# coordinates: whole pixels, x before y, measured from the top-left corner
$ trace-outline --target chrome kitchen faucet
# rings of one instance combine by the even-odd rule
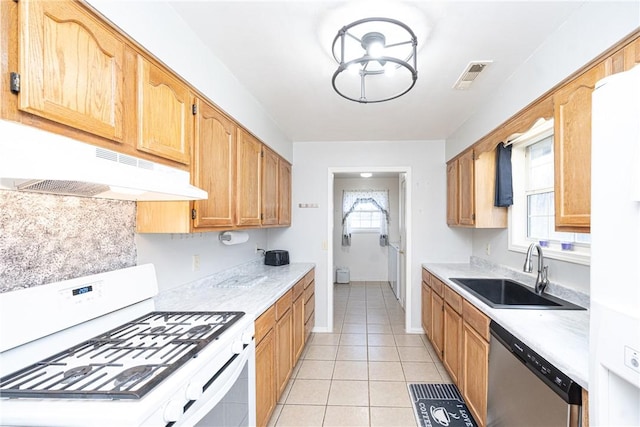
[[[542,248],[538,243],[532,243],[529,247],[526,254],[525,262],[523,267],[523,271],[528,273],[532,273],[532,263],[531,259],[534,248],[537,249],[538,263],[538,272],[535,285],[535,291],[537,294],[541,294],[549,283],[548,278],[548,266],[544,266],[544,258]]]

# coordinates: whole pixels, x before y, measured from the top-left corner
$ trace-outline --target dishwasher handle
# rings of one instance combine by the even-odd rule
[[[493,337],[503,345],[522,363],[568,404],[577,405],[582,405],[582,388],[569,377],[538,354],[496,322],[492,320],[490,324],[490,331]]]

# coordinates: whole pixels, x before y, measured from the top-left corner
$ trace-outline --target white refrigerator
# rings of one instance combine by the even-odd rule
[[[640,426],[640,65],[631,70],[605,78],[598,83],[592,97],[592,198],[591,221],[592,244],[591,261],[591,287],[589,385],[590,422],[592,426]]]

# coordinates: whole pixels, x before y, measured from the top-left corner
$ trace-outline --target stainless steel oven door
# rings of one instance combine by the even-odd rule
[[[202,396],[196,401],[197,403],[187,408],[179,421],[172,425],[176,427],[180,426],[233,427],[252,426],[256,425],[255,392],[255,343],[252,339],[250,344],[246,345],[241,353],[239,354],[210,379]]]

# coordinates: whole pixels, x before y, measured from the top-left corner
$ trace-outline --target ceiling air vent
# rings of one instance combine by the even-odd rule
[[[453,87],[455,89],[464,90],[469,88],[473,82],[478,76],[487,66],[494,61],[488,60],[484,61],[471,61],[467,66],[460,76],[456,82]]]

